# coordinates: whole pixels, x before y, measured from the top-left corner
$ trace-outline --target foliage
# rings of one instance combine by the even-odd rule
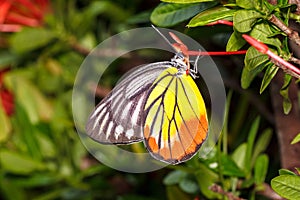
[[[292,172],[288,170],[280,170],[279,175],[280,173],[280,175],[272,179],[271,184],[272,188],[281,196],[287,199],[296,199],[300,198],[300,176],[299,176]]]
[[[207,199],[222,199],[229,194],[237,197],[243,195],[243,191],[248,188],[249,192],[249,198],[251,199],[255,198],[255,192],[262,190],[264,187],[264,183],[268,169],[269,162],[269,158],[264,152],[270,141],[273,132],[269,129],[264,130],[259,137],[257,137],[260,119],[256,118],[249,131],[247,141],[240,144],[231,154],[225,153],[228,147],[226,143],[220,142],[229,136],[226,129],[223,130],[222,136],[216,148],[205,158],[199,160],[199,158],[188,162],[186,167],[172,167],[176,170],[168,174],[164,180],[164,184],[168,186],[168,190],[175,190],[171,193],[179,193],[178,188],[185,193],[190,194],[196,194],[200,191]],[[220,184],[222,187],[222,191],[214,191],[211,187],[215,184]],[[175,199],[177,198],[172,196],[168,199]],[[186,197],[183,199],[188,199],[191,197]],[[228,105],[231,103],[229,98]]]
[[[300,133],[298,133],[296,137],[295,137],[291,143],[292,144],[294,144],[300,142]]]
[[[6,104],[2,104],[0,99],[0,199],[115,199],[122,194],[124,199],[141,198],[140,195],[147,199],[147,195],[135,191],[143,191],[147,193],[149,189],[142,189],[148,181],[147,174],[138,176],[125,175],[96,162],[88,153],[82,144],[75,129],[72,114],[72,92],[75,76],[86,55],[75,47],[89,51],[101,41],[107,38],[109,34],[117,33],[125,29],[130,29],[131,24],[123,21],[131,16],[135,8],[126,8],[123,1],[51,1],[52,11],[45,16],[43,24],[38,27],[28,27],[21,24],[22,29],[14,33],[0,32],[0,70],[6,69],[0,81],[0,92],[2,96],[2,89],[13,95],[13,102],[8,102],[15,106],[12,114],[5,113]],[[161,196],[160,188],[156,187],[157,194],[151,194],[152,197]],[[111,77],[109,82],[113,82],[115,78]],[[154,185],[154,180],[148,186]]]
[[[242,38],[242,34],[246,33],[264,43],[269,45],[277,54],[288,60],[292,56],[287,42],[287,36],[277,27],[269,21],[271,15],[274,15],[286,23],[291,19],[293,19],[293,15],[289,14],[297,7],[286,1],[278,1],[276,5],[272,5],[267,1],[262,1],[256,0],[248,1],[244,0],[230,1],[228,3],[218,4],[219,1],[210,1],[206,3],[197,4],[193,4],[189,1],[184,1],[170,0],[168,4],[162,3],[152,12],[151,19],[153,23],[159,26],[164,26],[168,27],[187,19],[192,18],[186,25],[188,27],[197,27],[207,25],[218,20],[227,20],[233,22],[233,32],[227,43],[226,51],[235,51],[240,49],[247,43]],[[245,64],[241,78],[241,84],[244,89],[248,88],[253,80],[260,72],[264,71],[264,75],[260,89],[261,94],[269,85],[271,81],[277,73],[278,69],[270,59],[252,47],[250,47],[245,57]],[[286,114],[290,111],[291,105],[288,95],[288,91],[290,82],[290,75],[286,75],[288,76],[282,89],[281,94],[286,100],[283,105]],[[186,8],[196,7],[197,5],[199,8],[199,12],[195,9],[191,12],[187,12]],[[282,40],[278,40],[278,36],[286,37]]]
[[[292,52],[288,45],[288,36],[277,26],[272,23],[270,17],[275,16],[286,24],[291,20],[298,20],[297,15],[291,14],[295,11],[297,7],[284,0],[278,1],[275,6],[267,1],[252,0],[252,1],[241,0],[231,1],[197,1],[163,0],[163,3],[156,7],[151,16],[152,22],[159,26],[169,27],[184,21],[187,27],[194,28],[209,25],[220,20],[233,21],[233,31],[227,42],[226,51],[236,51],[245,47],[246,41],[242,38],[242,34],[247,34],[268,45],[271,50],[286,60],[291,58]],[[239,197],[240,193],[237,189],[237,179],[243,179],[242,188],[256,185],[248,197],[253,199],[255,191],[264,188],[263,184],[268,168],[269,157],[265,154],[258,155],[266,149],[263,149],[252,152],[257,125],[257,121],[255,121],[248,136],[248,141],[238,146],[231,156],[234,162],[229,162],[228,155],[225,161],[232,166],[217,163],[223,168],[216,168],[215,174],[202,170],[206,172],[206,177],[201,177],[201,182],[198,182],[202,194],[208,198],[221,198],[219,195],[213,196],[210,190],[208,192],[207,187],[217,182],[221,183],[222,187],[225,191],[218,192],[226,195],[228,190]],[[259,92],[263,93],[277,73],[279,69],[271,59],[250,46],[244,58],[244,66],[241,76],[241,86],[245,89],[249,88],[254,79],[263,73],[263,76],[260,87]],[[299,180],[299,176],[288,174],[290,175],[281,175],[273,179],[271,183],[274,190],[282,196],[288,199],[296,199],[299,192],[298,184]],[[289,74],[285,74],[284,83],[280,91],[280,93],[283,98],[283,109],[285,114],[288,114],[291,110],[292,105],[289,96],[289,88],[292,78]],[[178,184],[182,191],[188,192],[181,186],[184,181],[189,178],[188,173],[181,173],[174,171],[165,178],[165,184],[170,185]],[[261,136],[257,143],[259,147],[266,147],[264,143],[269,141],[270,137],[270,131],[268,128]],[[202,7],[197,14],[196,9],[192,12],[182,12],[184,8],[199,6],[199,3]],[[234,174],[231,170],[231,174],[224,174],[226,167],[233,169],[239,169],[244,174]],[[292,144],[299,142],[299,134],[292,142]],[[224,156],[224,153],[218,150],[216,154]],[[229,180],[222,178],[226,175],[230,177]],[[195,170],[200,168],[198,165]]]
[[[99,43],[111,35],[138,26],[148,26],[152,22],[157,25],[166,27],[184,24],[195,29],[220,19],[234,21],[234,30],[231,34],[226,47],[226,51],[236,51],[247,45],[240,34],[247,33],[269,45],[271,49],[288,60],[290,55],[286,37],[282,32],[268,21],[269,15],[274,14],[285,22],[295,16],[288,14],[296,8],[281,0],[276,7],[264,1],[250,1],[238,0],[222,5],[220,1],[206,0],[165,0],[159,5],[153,5],[152,1],[95,1],[76,0],[60,1],[55,0],[49,5],[51,12],[44,13],[43,21],[34,26],[18,23],[18,31],[11,33],[0,32],[0,195],[1,199],[153,199],[189,199],[193,198],[220,199],[240,196],[245,198],[254,199],[258,191],[262,191],[272,175],[270,168],[277,170],[276,159],[269,159],[268,145],[272,139],[272,131],[263,117],[257,117],[258,113],[249,107],[248,94],[233,92],[233,99],[228,98],[226,123],[218,144],[208,156],[200,159],[196,156],[185,164],[165,169],[152,173],[135,175],[118,172],[98,162],[89,154],[81,143],[74,126],[71,108],[72,91],[75,76],[87,53]],[[244,62],[245,66],[241,76],[241,86],[249,89],[256,76],[264,72],[259,92],[264,92],[279,69],[265,56],[249,46]],[[286,198],[290,198],[293,190],[299,191],[299,187],[289,188],[291,181],[299,182],[299,176],[291,173],[282,173],[271,181],[274,190]],[[284,107],[287,113],[290,109],[288,91],[291,80],[290,74],[285,76],[285,83],[280,92],[286,101]],[[122,62],[116,62],[106,79],[104,85],[112,86],[119,77],[117,65]],[[207,37],[211,34],[202,29],[195,35]],[[135,65],[136,60],[140,59],[138,55],[129,65]],[[221,190],[215,190],[213,186],[220,186]],[[3,12],[0,12],[0,24],[2,21]],[[300,142],[297,136],[293,143]],[[158,6],[151,10],[150,6]],[[220,31],[223,36],[227,34]],[[35,6],[30,10],[35,11]],[[185,21],[192,18],[189,22]]]

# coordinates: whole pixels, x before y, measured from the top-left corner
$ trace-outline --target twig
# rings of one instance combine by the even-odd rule
[[[300,60],[298,58],[291,56],[289,60],[290,61],[296,64],[300,65]]]
[[[269,184],[265,183],[263,183],[263,185],[264,189],[260,191],[257,192],[257,194],[259,194],[273,200],[283,200],[283,198],[276,193],[274,191],[270,186]]]
[[[293,30],[284,24],[284,22],[283,22],[279,19],[273,14],[272,14],[269,20],[280,29],[288,36],[290,40],[294,41],[299,47],[300,45],[300,38],[298,32]]]
[[[92,51],[84,47],[79,44],[74,42],[70,42],[70,45],[72,49],[81,54],[85,56],[90,55],[88,54]]]
[[[300,0],[289,0],[289,4],[295,4],[297,7],[295,14],[298,14],[299,16],[300,12]]]
[[[128,57],[128,55],[124,55],[125,51],[114,49],[107,49],[103,50],[103,49],[100,51],[96,49],[93,51],[87,48],[86,48],[79,44],[74,42],[70,42],[70,45],[72,49],[81,54],[85,56],[92,54],[93,56],[102,57],[112,57],[117,56],[118,58],[121,54],[123,58],[124,57]]]
[[[218,193],[225,196],[230,200],[245,200],[242,198],[238,197],[233,194],[234,193],[224,191],[222,187],[216,184],[214,184],[208,188],[210,189],[210,190],[214,192]]]
[[[278,59],[279,57],[280,59],[280,57],[275,54],[273,52],[266,54],[270,56],[270,61],[274,63],[274,64],[282,69],[285,73],[289,74],[294,77],[300,79],[300,73],[298,72],[300,69],[296,68],[298,69],[297,71],[293,70],[289,67],[287,66],[289,65],[285,64]],[[278,57],[272,57],[269,55],[277,56]],[[292,65],[289,63],[292,67],[294,65]],[[287,63],[289,62],[284,61]],[[283,60],[282,57],[281,59]]]
[[[102,98],[108,95],[108,94],[111,90],[111,88],[104,87],[100,86],[95,85],[97,84],[92,83],[88,86],[90,90],[91,91],[95,91],[95,95],[98,97],[101,97]]]

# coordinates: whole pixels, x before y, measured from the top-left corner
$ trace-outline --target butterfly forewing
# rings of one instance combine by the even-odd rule
[[[145,119],[144,130],[145,144],[152,156],[159,160],[172,164],[176,164],[188,160],[196,153],[207,136],[208,128],[208,124],[205,105],[201,95],[193,79],[188,75],[184,74],[180,74],[176,68],[172,67],[163,71],[154,82],[149,90],[148,98],[145,103]]]
[[[110,144],[126,144],[143,140],[143,125],[144,121],[143,119],[144,105],[147,98],[149,89],[157,77],[167,68],[171,67],[171,62],[159,62],[156,63],[140,66],[129,72],[125,76],[117,85],[96,107],[89,117],[86,128],[88,136],[101,143]]]

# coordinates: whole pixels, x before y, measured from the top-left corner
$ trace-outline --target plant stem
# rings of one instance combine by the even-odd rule
[[[223,56],[234,55],[238,55],[242,54],[242,55],[246,54],[247,50],[242,50],[238,51],[227,51],[229,52],[223,51],[208,52],[192,51],[188,51],[188,55],[193,56],[199,56],[197,55],[202,56],[200,55],[204,56],[208,56],[206,55],[213,56],[221,56],[225,55]]]
[[[233,26],[233,22],[232,21],[224,20],[217,20],[217,21],[209,23],[208,25],[207,23],[207,26],[211,26],[221,24],[231,26]]]
[[[269,20],[271,22],[284,32],[289,38],[289,39],[293,41],[298,45],[300,46],[300,38],[298,32],[295,31],[290,28],[286,25],[279,19],[273,14],[272,14]]]
[[[230,200],[245,200],[242,198],[238,197],[233,194],[234,193],[224,191],[221,186],[220,186],[216,184],[215,184],[213,185],[212,185],[209,189],[214,192],[221,194],[224,196],[225,196]]]
[[[300,0],[289,0],[289,4],[295,4],[297,7],[295,14],[299,15],[300,13]]]
[[[258,41],[249,35],[243,34],[242,37],[255,48],[260,52],[269,56],[271,61],[277,66],[281,68],[287,73],[299,79],[300,79],[300,69],[296,67],[290,63],[286,61],[271,51],[269,49],[267,45],[263,43]]]
[[[300,65],[300,60],[298,58],[291,56],[289,60],[294,63]]]

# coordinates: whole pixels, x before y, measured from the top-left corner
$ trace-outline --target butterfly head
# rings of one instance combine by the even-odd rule
[[[176,50],[177,54],[179,54],[183,57],[181,58],[182,62],[184,62],[187,67],[185,71],[186,75],[189,75],[190,73],[190,66],[188,50],[187,46],[173,33],[171,32],[169,32],[170,35],[175,42],[175,43],[172,44],[173,48]],[[176,55],[175,56],[176,58]]]
[[[175,64],[175,67],[177,67],[180,75],[184,74],[189,75],[190,75],[194,78],[198,77],[197,76],[197,70],[190,70],[189,52],[188,48],[174,33],[170,32],[169,33],[169,34],[171,37],[175,42],[176,43],[171,43],[156,27],[152,25],[152,26],[162,37],[176,52],[175,56],[173,57],[171,61]]]

